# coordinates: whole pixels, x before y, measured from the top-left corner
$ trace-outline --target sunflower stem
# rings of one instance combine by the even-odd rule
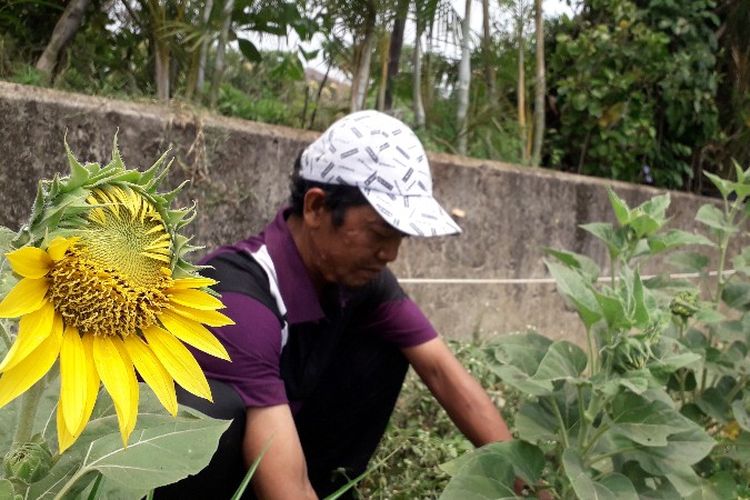
[[[22,396],[21,408],[18,417],[12,448],[19,446],[29,441],[32,435],[34,422],[40,400],[46,386],[46,377],[43,377],[40,381],[35,384]]]
[[[5,322],[0,319],[0,337],[3,341],[5,345],[5,349],[8,350],[11,348],[12,340],[10,334],[7,330],[5,326]]]

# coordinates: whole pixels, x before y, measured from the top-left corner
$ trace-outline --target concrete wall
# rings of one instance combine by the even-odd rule
[[[69,144],[80,160],[106,163],[110,157],[112,138],[118,128],[122,156],[129,167],[147,167],[170,145],[176,158],[169,182],[173,187],[186,178],[193,180],[180,201],[198,200],[199,214],[192,227],[199,243],[209,247],[239,239],[260,229],[286,199],[288,178],[294,158],[317,134],[288,128],[208,115],[183,107],[119,101],[64,93],[0,82],[0,224],[16,229],[28,215],[38,179],[67,171],[62,141],[66,131]],[[577,226],[582,223],[612,219],[605,187],[611,184],[632,206],[660,192],[646,187],[450,155],[430,155],[437,195],[448,211],[459,209],[467,214],[459,222],[465,232],[459,237],[407,240],[393,269],[400,278],[453,278],[468,279],[549,277],[542,262],[542,246],[552,246],[586,254],[604,264],[606,248]],[[576,315],[565,307],[552,284],[459,284],[405,283],[405,287],[445,336],[457,338],[508,332],[533,326],[546,335],[581,341],[582,331]],[[693,228],[693,216],[705,199],[684,193],[672,193],[671,215],[677,228]]]

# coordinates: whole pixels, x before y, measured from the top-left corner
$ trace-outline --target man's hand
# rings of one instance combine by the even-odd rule
[[[283,500],[292,499],[307,500],[318,499],[308,479],[305,459],[290,409],[287,404],[263,408],[248,408],[247,413],[243,452],[246,465],[249,467],[268,445],[267,449],[251,481],[252,486],[257,497],[262,500]]]
[[[512,437],[498,410],[476,380],[468,373],[441,339],[437,338],[417,346],[403,349],[404,354],[412,366],[460,430],[476,447],[492,442],[510,440]]]

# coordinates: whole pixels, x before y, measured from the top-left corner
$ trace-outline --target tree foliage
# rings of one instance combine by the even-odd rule
[[[731,170],[731,158],[744,162],[750,159],[750,46],[745,32],[750,20],[750,8],[744,0],[585,0],[573,17],[544,18],[544,38],[537,39],[530,10],[517,8],[526,1],[487,2],[481,32],[460,33],[462,13],[446,0],[337,2],[297,0],[165,0],[91,0],[75,37],[60,52],[50,83],[34,68],[69,0],[58,3],[41,0],[13,0],[0,5],[0,79],[97,94],[186,100],[196,104],[213,104],[222,113],[296,126],[320,129],[352,105],[370,108],[384,105],[387,86],[390,111],[415,126],[431,150],[455,152],[465,139],[467,155],[525,164],[530,162],[534,137],[531,117],[546,118],[546,133],[537,154],[543,167],[702,192],[715,190],[695,173],[704,170],[725,175]],[[470,41],[470,86],[462,101],[459,97],[459,49],[464,40]],[[301,40],[283,55],[263,49],[258,40],[290,37]],[[546,93],[530,100],[537,86],[536,48],[543,48],[546,67]],[[325,72],[304,72],[313,60],[323,57]],[[405,22],[404,39],[387,36],[393,25]],[[460,125],[455,118],[460,104],[468,107]]]
[[[715,32],[718,24],[712,0],[681,2],[673,0],[653,0],[646,2],[623,0],[596,0],[588,3],[586,11],[577,19],[561,23],[557,30],[555,47],[551,57],[551,79],[556,102],[557,123],[550,141],[552,162],[563,169],[635,182],[645,180],[644,170],[651,173],[654,184],[670,187],[680,187],[692,180],[707,160],[706,156],[719,137],[716,95],[719,76],[716,67],[718,48]]]

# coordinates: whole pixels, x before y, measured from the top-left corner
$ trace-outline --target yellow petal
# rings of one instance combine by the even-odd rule
[[[200,324],[165,310],[160,314],[159,318],[166,329],[182,341],[198,349],[211,355],[225,360],[230,361],[229,355],[224,347],[218,339],[208,330]]]
[[[60,260],[64,257],[66,252],[79,238],[76,237],[72,238],[57,237],[47,246],[47,252],[52,260],[56,262]]]
[[[122,346],[122,340],[106,335],[98,335],[93,338],[93,355],[97,370],[102,382],[112,398],[117,415],[124,446],[127,446],[127,440],[135,425],[135,419],[138,407],[137,381],[131,360]],[[135,399],[133,388],[135,387]]]
[[[45,303],[40,309],[24,316],[20,319],[18,335],[3,361],[0,364],[0,372],[4,371],[13,367],[28,356],[32,352],[50,335],[54,323],[55,313],[54,307],[49,303]],[[62,327],[62,319],[58,324]]]
[[[0,408],[30,388],[51,369],[58,356],[62,339],[62,328],[53,328],[53,334],[48,336],[33,352],[13,368],[6,371],[0,376]]]
[[[72,433],[68,428],[63,414],[62,399],[58,405],[56,418],[58,438],[58,443],[59,453],[61,453],[71,446],[84,430],[90,418],[94,408],[98,394],[100,381],[95,366],[93,356],[93,336],[89,335],[81,339],[85,367],[84,374],[86,390],[85,399],[83,405],[82,417],[77,428]],[[61,353],[61,366],[63,357]]]
[[[200,310],[214,310],[224,308],[223,302],[203,291],[192,289],[173,289],[169,291],[170,302]]]
[[[86,365],[87,360],[82,341],[77,329],[73,327],[67,327],[63,335],[63,339],[60,351],[60,400],[59,405],[62,409],[65,424],[70,433],[74,435],[84,417],[87,388]]]
[[[87,335],[82,338],[82,341],[86,358],[86,374],[87,386],[85,412],[85,420],[89,419],[95,405],[98,396],[100,385],[100,379],[95,364],[93,353],[93,347],[94,335]],[[77,431],[82,431],[82,428]]]
[[[35,247],[27,246],[6,254],[9,262],[14,272],[26,278],[39,279],[46,275],[49,271],[52,265],[52,260],[45,250]]]
[[[58,443],[58,453],[61,454],[71,446],[75,441],[77,437],[72,434],[68,431],[67,426],[64,421],[62,406],[58,403],[56,414],[56,420]]]
[[[170,257],[166,255],[160,255],[156,253],[152,252],[148,252],[142,251],[144,252],[140,252],[140,255],[156,260],[167,263],[170,263],[171,261]]]
[[[198,396],[212,401],[210,388],[202,370],[193,356],[185,346],[170,333],[156,326],[152,326],[143,331],[149,346],[159,360],[176,382],[188,391]]]
[[[172,303],[167,307],[173,311],[184,317],[199,323],[214,327],[218,327],[230,325],[235,325],[234,321],[225,315],[217,311],[205,310],[200,310],[182,306]]]
[[[178,409],[174,382],[172,378],[148,346],[140,339],[134,335],[130,335],[122,341],[138,372],[170,414],[176,415]]]
[[[45,296],[49,286],[47,280],[43,278],[39,279],[23,278],[13,287],[0,304],[0,318],[15,318],[30,313],[39,309],[45,302]]]
[[[210,286],[214,285],[218,283],[217,281],[209,278],[201,277],[192,277],[188,278],[175,279],[171,286],[169,291],[177,289],[196,288],[201,288]]]
[[[95,364],[93,354],[93,335],[87,335],[82,338],[83,349],[85,356],[86,398],[84,405],[83,416],[79,426],[72,435],[74,441],[82,433],[91,416],[98,396],[100,384],[100,379]]]
[[[126,434],[123,435],[123,446],[127,448],[127,437],[131,434],[135,427],[138,415],[139,387],[138,379],[134,377],[133,382],[130,386],[130,397],[132,401],[135,401],[135,405],[131,406],[129,416],[130,425],[126,429]],[[118,348],[123,356],[128,356],[123,344],[119,338],[116,342]],[[134,369],[132,373],[135,373]]]

